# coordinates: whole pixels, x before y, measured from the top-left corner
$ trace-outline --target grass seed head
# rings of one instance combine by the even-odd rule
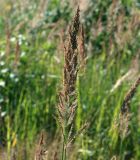
[[[62,132],[62,136],[65,144],[65,149],[67,148],[68,144],[70,144],[77,134],[74,134],[74,121],[76,113],[77,105],[77,98],[76,87],[77,75],[79,70],[80,62],[80,58],[81,56],[84,61],[84,30],[80,23],[80,12],[79,7],[78,7],[75,15],[71,25],[70,24],[68,35],[67,42],[64,42],[64,59],[63,78],[63,88],[59,95],[59,105],[57,106],[58,114],[58,121],[59,121]]]
[[[126,95],[122,104],[121,111],[119,118],[119,125],[120,129],[118,130],[120,130],[120,134],[122,138],[124,138],[128,135],[129,131],[129,124],[131,116],[129,109],[130,111],[130,103],[136,92],[138,85],[139,87],[140,81],[140,77],[139,77],[130,89]]]

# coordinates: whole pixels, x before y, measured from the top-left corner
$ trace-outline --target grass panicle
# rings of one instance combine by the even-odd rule
[[[135,94],[137,89],[140,84],[140,77],[139,77],[130,89],[126,95],[123,102],[121,107],[120,120],[120,125],[119,123],[120,127],[120,133],[122,138],[124,139],[128,134],[129,120],[130,122],[131,115],[129,109],[130,111],[130,103]]]
[[[121,108],[121,112],[122,114],[126,113],[129,109],[130,104],[131,100],[134,96],[136,92],[137,87],[140,85],[140,77],[139,77],[128,92],[125,97]]]
[[[65,43],[64,48],[64,61],[63,80],[63,88],[59,95],[59,104],[57,107],[58,113],[58,117],[62,131],[63,139],[63,143],[62,160],[65,160],[67,156],[67,149],[68,145],[72,142],[73,139],[75,139],[75,136],[73,132],[74,128],[74,122],[77,106],[77,99],[76,86],[77,76],[79,68],[80,56],[84,59],[84,32],[79,19],[80,17],[79,12],[80,14],[79,6],[77,10],[77,11],[72,23],[69,28],[69,32],[68,39],[67,43]],[[79,42],[78,40],[79,37]]]

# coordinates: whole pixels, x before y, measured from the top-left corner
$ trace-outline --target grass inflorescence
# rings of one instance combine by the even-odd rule
[[[76,112],[78,106],[77,102],[76,83],[80,64],[79,63],[79,57],[81,56],[84,62],[84,33],[83,28],[80,23],[80,13],[79,6],[77,10],[77,11],[72,23],[69,27],[68,41],[65,43],[64,48],[64,62],[63,81],[63,90],[60,92],[59,97],[59,104],[57,108],[58,110],[58,118],[62,132],[63,145],[62,154],[62,160],[68,159],[67,158],[67,149],[69,145],[75,138],[75,134],[73,133],[74,129],[74,123]],[[81,38],[79,42],[78,38]]]

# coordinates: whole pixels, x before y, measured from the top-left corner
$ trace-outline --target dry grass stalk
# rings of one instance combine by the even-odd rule
[[[110,159],[113,160],[117,160],[117,158],[118,157],[114,156]]]
[[[55,152],[54,155],[54,159],[52,160],[58,160],[57,156],[57,152]]]
[[[80,24],[79,17],[79,11],[80,13],[79,6],[76,13],[76,14],[72,23],[69,28],[69,35],[67,44],[64,45],[64,69],[63,86],[63,90],[60,92],[59,97],[59,105],[57,106],[58,114],[58,119],[62,130],[63,140],[63,147],[62,160],[66,159],[67,145],[73,140],[75,136],[73,134],[74,121],[77,107],[77,100],[76,85],[77,75],[79,68],[79,57],[80,55],[83,59],[84,57],[84,35],[83,26],[82,29]],[[79,43],[78,38],[78,37],[81,38],[81,43]],[[81,27],[81,31],[80,29]]]
[[[118,79],[112,88],[110,92],[114,92],[119,86],[121,86],[124,81],[132,81],[133,79],[133,81],[137,79],[137,75],[139,71],[139,54],[138,54],[132,59],[130,67],[128,71],[129,72],[126,72],[123,76]]]
[[[18,40],[17,40],[16,44],[15,53],[15,58],[14,65],[16,68],[19,62],[20,54],[20,46]]]
[[[121,108],[120,119],[120,125],[119,123],[120,127],[120,133],[122,138],[124,138],[128,135],[128,131],[129,123],[131,115],[129,112],[130,107],[130,103],[136,92],[137,87],[140,85],[140,77],[139,77],[131,88],[128,92],[125,97]]]
[[[10,50],[11,46],[10,42],[11,32],[10,34],[9,24],[7,22],[6,27],[6,52],[5,50],[6,54],[6,58],[9,58]]]
[[[39,142],[35,156],[35,160],[44,160],[46,158],[46,154],[47,154],[45,150],[44,144],[45,145],[44,135],[42,131]]]

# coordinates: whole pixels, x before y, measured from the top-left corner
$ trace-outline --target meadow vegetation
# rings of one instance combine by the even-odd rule
[[[140,4],[139,0],[48,0],[27,0],[23,1],[7,0],[0,0],[0,104],[0,160],[86,160],[140,160],[140,104],[139,100],[140,94],[140,27]]]

